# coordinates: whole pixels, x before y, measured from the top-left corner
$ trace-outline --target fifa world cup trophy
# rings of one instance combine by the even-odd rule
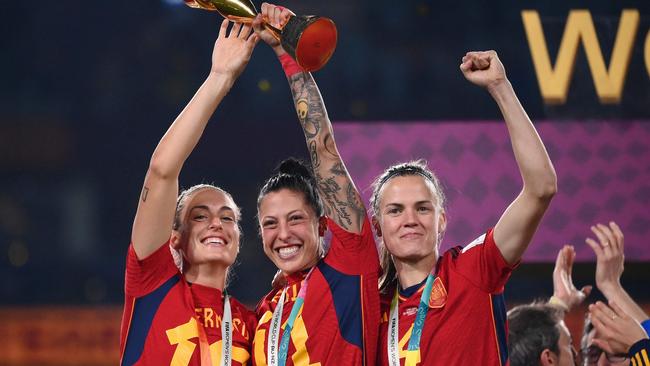
[[[307,16],[291,16],[282,29],[278,29],[268,24],[264,26],[270,30],[280,39],[282,46],[296,61],[306,71],[316,71],[323,67],[328,61],[334,52],[337,41],[337,31],[334,22],[328,18],[313,15]],[[219,12],[224,17],[236,22],[251,23],[258,13],[251,0],[185,0],[186,6]]]

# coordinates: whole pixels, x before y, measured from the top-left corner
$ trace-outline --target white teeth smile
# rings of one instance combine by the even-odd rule
[[[277,250],[278,253],[281,258],[286,258],[290,257],[298,251],[300,247],[298,246],[291,246],[287,247],[284,247]]]
[[[204,238],[203,243],[206,244],[221,245],[225,245],[225,243],[223,239],[215,237],[210,237],[205,239]]]

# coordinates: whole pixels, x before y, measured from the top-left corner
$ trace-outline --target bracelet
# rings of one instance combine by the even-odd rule
[[[549,299],[548,304],[555,306],[561,309],[566,312],[568,312],[569,308],[567,304],[562,300],[554,295]]]
[[[296,74],[304,71],[288,53],[278,56],[286,76],[289,78]]]

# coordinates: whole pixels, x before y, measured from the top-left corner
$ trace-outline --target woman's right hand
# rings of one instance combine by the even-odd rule
[[[280,41],[272,31],[265,27],[265,23],[270,25],[278,29],[282,29],[285,25],[291,16],[295,15],[292,11],[283,7],[274,5],[275,4],[262,3],[260,12],[253,22],[253,27],[255,31],[263,41],[273,48],[277,56],[279,56],[287,52],[282,48]]]
[[[215,43],[212,56],[212,64],[211,73],[228,76],[236,78],[240,75],[249,61],[253,50],[259,39],[258,35],[251,32],[252,29],[250,25],[243,25],[240,23],[234,23],[228,34],[228,30],[229,20],[225,19],[222,23],[220,28],[218,37]]]
[[[598,242],[591,238],[587,238],[586,242],[594,251],[597,257],[596,274],[596,285],[606,296],[613,291],[621,288],[620,280],[624,267],[624,237],[622,231],[616,223],[610,221],[609,225],[597,224],[591,227],[591,231],[597,236]]]

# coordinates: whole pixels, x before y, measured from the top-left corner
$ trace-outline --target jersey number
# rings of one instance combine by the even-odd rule
[[[171,345],[177,345],[177,346],[171,361],[170,366],[188,366],[196,347],[195,343],[189,340],[193,338],[198,338],[198,333],[197,322],[195,318],[192,318],[186,323],[166,331],[167,337]],[[233,361],[236,361],[243,365],[247,362],[250,357],[249,352],[245,349],[233,345],[232,356]],[[213,366],[219,366],[221,355],[222,345],[222,341],[220,340],[210,345],[210,353]]]

